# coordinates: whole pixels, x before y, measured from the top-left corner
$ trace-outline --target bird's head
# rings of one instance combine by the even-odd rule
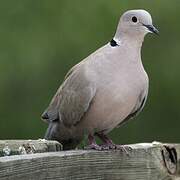
[[[158,34],[159,32],[153,25],[151,16],[147,11],[143,10],[130,10],[128,11],[127,11],[121,16],[116,33],[115,37],[118,39],[120,39],[121,36],[130,36],[131,38],[134,37],[140,37],[144,38],[145,35],[150,32],[151,33],[153,33]]]

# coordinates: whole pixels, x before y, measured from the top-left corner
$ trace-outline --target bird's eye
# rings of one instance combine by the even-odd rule
[[[133,16],[132,18],[132,22],[136,23],[137,21],[137,17]]]

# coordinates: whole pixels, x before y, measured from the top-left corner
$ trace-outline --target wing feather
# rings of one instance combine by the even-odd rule
[[[84,63],[80,63],[72,68],[66,77],[65,81],[64,81],[53,98],[49,106],[45,112],[43,113],[42,118],[45,113],[48,118],[47,122],[48,121],[53,121],[58,119],[59,120],[63,122],[66,126],[70,126],[75,125],[80,121],[84,114],[88,109],[95,95],[96,91],[95,85],[88,79],[86,71],[84,67]]]

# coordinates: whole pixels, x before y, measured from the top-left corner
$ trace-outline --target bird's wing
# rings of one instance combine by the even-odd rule
[[[140,100],[139,100],[134,109],[127,117],[126,119],[130,119],[133,118],[139,114],[142,110],[144,106],[147,99],[147,95],[145,96]]]
[[[146,102],[147,98],[147,94],[142,97],[140,96],[137,103],[131,113],[119,124],[118,124],[117,128],[118,128],[123,124],[129,120],[137,116],[142,110]]]
[[[60,87],[55,95],[46,111],[43,113],[42,117],[43,119],[43,116],[48,118],[47,122],[48,121],[53,121],[58,119],[63,122],[66,126],[71,126],[76,124],[80,121],[84,114],[88,109],[95,95],[96,89],[93,83],[89,81],[85,71],[84,65],[84,61],[83,63],[78,64],[71,69],[66,76],[66,78],[62,85]]]

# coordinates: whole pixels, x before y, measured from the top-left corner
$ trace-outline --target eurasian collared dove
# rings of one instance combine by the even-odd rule
[[[148,77],[141,61],[141,48],[145,35],[149,32],[158,34],[158,30],[153,26],[151,16],[146,10],[129,10],[121,16],[114,38],[108,43],[90,55],[70,70],[66,76],[64,81],[53,98],[49,106],[42,115],[42,118],[49,123],[49,125],[44,139],[50,139],[57,140],[63,144],[64,149],[73,149],[80,143],[84,136],[84,133],[88,135],[89,148],[100,150],[105,149],[112,149],[118,147],[106,136],[111,130],[137,115],[143,108],[147,98],[148,92]],[[96,135],[103,141],[104,145],[97,145],[94,136]]]

